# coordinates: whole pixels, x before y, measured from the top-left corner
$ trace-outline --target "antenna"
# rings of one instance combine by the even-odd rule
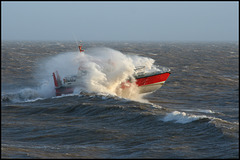
[[[79,44],[77,39],[75,35],[72,33],[72,35],[75,41],[77,46],[79,47],[81,45],[81,41],[80,40],[80,44]]]
[[[82,45],[82,40],[80,40],[79,43],[79,45]]]
[[[72,33],[72,37],[73,36],[77,46],[78,46],[80,53],[84,51],[82,48],[82,41],[81,39],[78,43],[76,36]]]

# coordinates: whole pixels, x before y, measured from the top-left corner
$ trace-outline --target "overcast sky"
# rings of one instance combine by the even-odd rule
[[[39,2],[23,2],[19,1],[15,2],[1,1],[1,35],[2,40],[42,40],[73,41],[77,40],[88,41],[239,41],[239,1],[199,2],[176,2],[165,2],[157,1],[147,2],[140,1],[112,2],[106,1],[78,2],[74,1],[70,2],[49,2],[45,1]]]

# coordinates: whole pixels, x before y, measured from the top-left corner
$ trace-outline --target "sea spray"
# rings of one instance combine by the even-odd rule
[[[38,79],[43,82],[47,82],[43,85],[44,89],[39,89],[42,91],[48,92],[52,94],[52,88],[54,88],[54,84],[52,76],[52,72],[57,71],[59,72],[61,79],[66,76],[72,75],[76,75],[79,71],[83,70],[87,70],[87,74],[80,77],[79,81],[78,79],[79,84],[76,88],[74,94],[77,91],[91,92],[108,94],[121,97],[126,98],[133,100],[142,101],[146,102],[139,93],[137,85],[131,82],[131,86],[124,89],[120,87],[123,83],[127,85],[126,81],[130,78],[132,82],[136,81],[133,76],[135,69],[140,66],[145,66],[145,70],[158,70],[154,65],[154,60],[150,58],[146,57],[142,57],[137,55],[126,55],[116,50],[109,48],[103,47],[101,48],[91,48],[84,52],[74,52],[62,53],[49,58],[47,60],[43,61],[39,69],[38,74],[42,76]]]

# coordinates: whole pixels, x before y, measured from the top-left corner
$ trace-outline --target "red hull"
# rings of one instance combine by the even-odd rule
[[[142,93],[153,92],[157,90],[162,87],[162,86],[165,82],[169,76],[171,74],[168,72],[165,73],[149,75],[144,77],[136,77],[136,83],[139,88],[139,93]],[[128,81],[128,83],[123,83],[121,84],[121,88],[123,89],[131,87],[131,82]]]
[[[56,96],[61,96],[63,94],[69,94],[73,93],[74,89],[75,88],[69,87],[59,87],[61,88],[56,88]]]
[[[167,79],[169,77],[170,73],[166,72],[168,73],[165,73],[153,75],[145,76],[147,77],[136,78],[136,83],[139,87],[140,89],[140,93],[152,92],[160,88]],[[61,96],[63,94],[69,94],[73,93],[74,89],[73,87],[56,87],[56,96]],[[126,86],[125,83],[122,83],[121,86],[122,89],[127,88],[129,88],[131,86],[131,82],[128,81],[128,83]]]
[[[146,77],[136,79],[136,83],[139,87],[140,86],[146,85],[153,84],[161,82],[165,82],[169,76],[171,74],[169,73],[161,73],[163,74],[159,74]]]

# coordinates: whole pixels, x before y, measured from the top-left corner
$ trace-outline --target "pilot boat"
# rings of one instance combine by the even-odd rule
[[[145,70],[145,66],[139,66],[135,68],[133,76],[136,80],[131,80],[132,78],[127,79],[126,82],[124,82],[120,84],[120,88],[125,89],[131,87],[131,83],[136,83],[139,89],[139,93],[144,93],[153,92],[161,88],[162,86],[168,78],[171,73],[169,68],[167,67],[159,66],[153,71],[147,71]],[[77,75],[67,76],[62,79],[64,80],[61,80],[60,76],[58,72],[59,71],[53,72],[53,76],[56,93],[56,96],[60,96],[63,94],[70,94],[74,92],[74,88],[78,87],[80,83],[81,77],[87,74],[87,70],[80,70]],[[85,50],[82,50],[82,45],[79,46],[80,53]]]

